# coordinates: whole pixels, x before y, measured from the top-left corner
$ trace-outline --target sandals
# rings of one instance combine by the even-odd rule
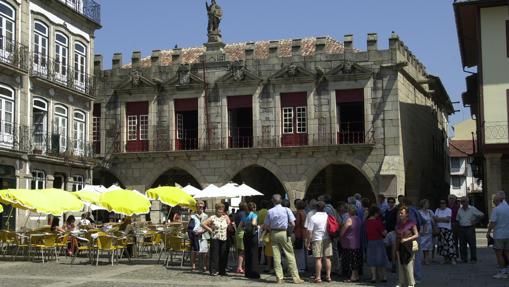
[[[329,278],[327,278],[326,277],[325,282],[329,283],[333,281],[332,280],[329,276]]]
[[[360,279],[353,280],[351,279],[347,279],[342,282],[347,283],[353,283],[360,282]]]
[[[318,278],[316,278],[311,282],[316,283],[322,283],[322,280]]]

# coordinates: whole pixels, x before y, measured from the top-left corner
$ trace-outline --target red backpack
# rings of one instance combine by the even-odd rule
[[[328,235],[329,233],[330,238],[334,238],[339,237],[340,233],[340,223],[339,223],[334,215],[328,215],[327,223],[327,227],[326,227]]]

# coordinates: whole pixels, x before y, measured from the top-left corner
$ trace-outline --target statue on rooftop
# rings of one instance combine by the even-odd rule
[[[221,40],[221,34],[219,29],[219,25],[221,21],[223,14],[221,7],[217,4],[215,0],[212,0],[210,5],[206,1],[206,6],[208,14],[208,34],[209,42],[220,42]]]

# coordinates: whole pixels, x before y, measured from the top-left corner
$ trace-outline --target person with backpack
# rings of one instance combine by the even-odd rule
[[[322,201],[318,201],[316,208],[317,211],[310,219],[308,231],[308,239],[306,243],[307,250],[312,250],[315,261],[315,275],[314,282],[318,283],[322,282],[321,278],[322,262],[322,258],[325,258],[325,263],[326,277],[324,281],[331,282],[331,268],[332,244],[327,231],[328,219],[329,217],[325,211],[325,203]]]
[[[208,215],[204,212],[205,208],[205,203],[202,201],[198,201],[196,205],[196,212],[192,214],[188,226],[188,234],[191,245],[192,252],[191,253],[191,271],[196,271],[196,262],[197,256],[201,262],[201,268],[204,273],[207,269],[207,265],[208,241],[210,238],[209,234],[206,230],[201,227],[202,222],[208,219]]]

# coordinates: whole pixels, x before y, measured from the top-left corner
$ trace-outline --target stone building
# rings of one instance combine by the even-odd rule
[[[290,200],[328,193],[337,201],[357,192],[372,199],[379,193],[391,196],[405,194],[414,200],[424,197],[434,200],[449,193],[449,166],[447,143],[448,116],[453,110],[450,100],[439,78],[427,73],[423,65],[394,32],[388,41],[389,49],[378,49],[378,35],[368,34],[366,52],[354,48],[353,35],[347,35],[342,43],[328,37],[225,44],[216,36],[202,47],[152,52],[150,57],[142,58],[140,52],[133,52],[129,63],[124,63],[122,54],[114,54],[111,70],[103,70],[103,56],[95,55],[95,73],[97,77],[97,98],[94,105],[94,145],[103,160],[94,172],[94,183],[108,185],[114,182],[140,190],[164,184],[191,184],[199,188],[212,184],[221,185],[231,181],[244,182],[269,196],[275,192],[287,194]]]
[[[93,79],[91,75],[94,51],[94,31],[100,27],[100,6],[93,1],[39,0],[0,0],[0,189],[11,188],[24,188],[35,189],[56,187],[71,191],[78,189],[86,182],[90,182],[94,163],[89,137],[92,131],[91,112],[94,95]],[[5,224],[8,216],[10,227],[25,225],[29,213],[23,210],[12,210],[4,206],[5,212],[1,215]],[[39,220],[32,216],[31,220]]]

